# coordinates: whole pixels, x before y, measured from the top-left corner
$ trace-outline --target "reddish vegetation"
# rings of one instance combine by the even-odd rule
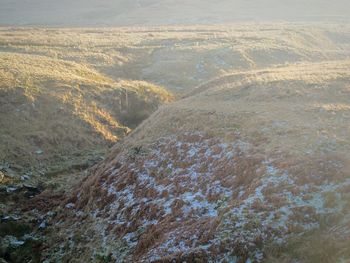
[[[41,212],[45,213],[52,210],[55,207],[57,207],[61,205],[65,199],[65,194],[62,192],[58,193],[54,193],[50,190],[46,190],[33,198],[24,202],[22,205],[24,211],[30,211],[36,209]]]
[[[321,208],[316,198],[327,189],[325,183],[331,181],[338,182],[346,179],[346,160],[339,158],[325,159],[321,157],[300,160],[291,158],[286,159],[281,155],[277,156],[271,161],[266,161],[266,153],[259,153],[248,148],[244,150],[240,148],[238,135],[232,143],[224,143],[209,136],[196,133],[185,133],[178,137],[162,138],[147,147],[147,153],[131,157],[129,152],[125,152],[112,161],[108,160],[92,170],[92,174],[66,203],[74,203],[75,211],[82,210],[87,213],[94,214],[95,219],[106,219],[109,223],[101,226],[127,244],[130,250],[130,256],[134,262],[166,262],[181,261],[194,262],[232,255],[237,257],[238,263],[250,258],[260,263],[263,255],[262,244],[275,239],[283,239],[287,233],[299,233],[317,224],[322,213],[327,209],[326,202]],[[346,193],[350,184],[339,185],[340,193]],[[329,195],[328,207],[333,201]]]

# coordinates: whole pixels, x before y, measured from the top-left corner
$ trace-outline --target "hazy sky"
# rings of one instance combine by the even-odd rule
[[[297,21],[350,21],[350,0],[218,0],[214,1],[206,0],[0,0],[0,25],[31,25],[64,26],[112,26],[137,25],[204,24],[244,21],[274,21],[278,20]]]

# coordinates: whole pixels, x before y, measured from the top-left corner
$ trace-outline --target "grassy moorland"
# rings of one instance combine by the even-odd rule
[[[2,139],[0,159],[2,167],[10,172],[31,173],[32,167],[36,167],[37,173],[55,174],[73,167],[85,167],[102,157],[107,146],[114,143],[148,116],[162,103],[171,100],[171,95],[157,86],[163,86],[169,91],[179,94],[183,94],[203,83],[222,75],[238,72],[303,61],[337,60],[349,56],[347,28],[331,24],[318,26],[295,24],[266,24],[256,25],[251,23],[226,26],[207,26],[189,27],[72,29],[12,28],[0,28],[0,54],[1,68],[0,72],[1,100],[1,133]]]
[[[300,23],[290,24],[286,23],[264,24],[247,23],[222,26],[205,26],[133,28],[65,29],[0,28],[0,51],[37,55],[84,64],[113,79],[120,79],[143,80],[162,86],[169,90],[180,92],[194,87],[233,70],[244,70],[268,67],[281,64],[308,61],[338,60],[349,57],[349,24],[304,24]]]
[[[104,161],[94,168],[84,182],[77,187],[65,202],[66,206],[60,210],[55,229],[51,248],[46,251],[46,258],[68,260],[74,257],[77,263],[91,258],[122,262],[293,262],[317,263],[349,262],[350,256],[349,244],[350,218],[349,177],[350,153],[349,134],[350,108],[348,97],[350,93],[350,60],[328,62],[305,63],[226,75],[204,85],[185,98],[161,108],[126,138],[122,146],[117,145]],[[69,243],[64,240],[71,232],[73,237]],[[57,244],[65,244],[63,251]]]
[[[184,26],[141,28],[0,28],[0,164],[1,196],[9,202],[0,204],[1,213],[15,218],[0,229],[1,238],[0,257],[10,257],[12,262],[34,261],[73,262],[105,261],[114,258],[126,262],[166,262],[175,258],[181,261],[199,258],[204,261],[218,258],[232,262],[238,261],[305,262],[335,262],[349,259],[348,243],[349,215],[348,177],[349,135],[349,90],[350,28],[348,24],[249,23],[221,26]],[[36,194],[38,181],[67,193],[48,190],[28,201],[18,202],[22,189],[28,197]],[[15,228],[27,224],[29,229],[16,233],[16,239],[6,234],[14,220]],[[104,162],[86,172],[82,171],[105,158]],[[106,157],[105,152],[116,143],[114,147]],[[168,105],[160,106],[175,99],[180,99]],[[71,193],[71,189],[77,182],[79,186]],[[40,247],[44,242],[49,247]],[[36,238],[28,238],[28,233]]]

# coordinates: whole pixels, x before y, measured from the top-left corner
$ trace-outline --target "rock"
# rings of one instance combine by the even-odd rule
[[[42,155],[44,153],[43,150],[40,149],[34,152],[38,155]]]
[[[69,209],[75,208],[73,207],[76,206],[72,203],[68,203],[68,205],[67,203],[65,207]]]
[[[28,180],[31,178],[27,175],[23,175],[22,177],[21,175],[21,180],[24,181]]]
[[[45,220],[41,222],[39,226],[39,229],[43,229],[47,228],[47,224]]]
[[[6,187],[6,192],[9,193],[13,193],[19,191],[19,188],[15,186],[10,186]]]
[[[9,215],[5,215],[7,216],[2,216],[0,220],[0,222],[4,222],[15,221],[19,221],[17,220],[21,219],[21,217]]]
[[[26,242],[22,240],[18,240],[16,237],[12,236],[6,236],[5,239],[5,243],[8,242],[8,245],[12,248],[16,248],[23,245]]]

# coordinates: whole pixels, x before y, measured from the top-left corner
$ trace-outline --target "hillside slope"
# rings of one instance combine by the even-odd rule
[[[348,259],[348,198],[349,115],[348,110],[350,41],[349,24],[259,23],[215,26],[192,26],[140,28],[0,28],[0,184],[0,259],[12,262],[43,262],[46,256],[52,262],[104,262],[115,258],[122,262],[185,260],[243,262],[248,260],[280,262],[298,258],[303,262],[333,262],[337,259]],[[161,86],[185,98],[162,108],[132,133],[128,133],[162,104],[172,100],[173,96]],[[104,162],[90,171],[83,170],[104,158],[104,152],[118,140],[117,145]],[[73,195],[68,195],[74,183],[79,183]]]
[[[55,173],[64,172],[75,167],[83,168],[101,158],[108,147],[124,137],[128,132],[157,109],[160,104],[170,101],[172,97],[168,92],[161,88],[146,82],[121,80],[115,81],[104,76],[85,65],[44,56],[7,52],[0,52],[0,61],[0,169],[4,175],[11,177],[15,171],[22,176],[25,172],[29,176],[51,175]]]
[[[350,107],[348,99],[350,95],[350,60],[316,63],[303,63],[260,70],[243,72],[225,76],[197,90],[195,94],[160,109],[148,119],[120,144],[116,145],[106,160],[91,170],[90,174],[65,203],[58,215],[52,222],[55,235],[52,240],[52,248],[47,251],[48,258],[65,262],[79,262],[93,260],[110,260],[114,262],[333,262],[346,262],[350,260],[350,204],[349,200],[350,172]]]

